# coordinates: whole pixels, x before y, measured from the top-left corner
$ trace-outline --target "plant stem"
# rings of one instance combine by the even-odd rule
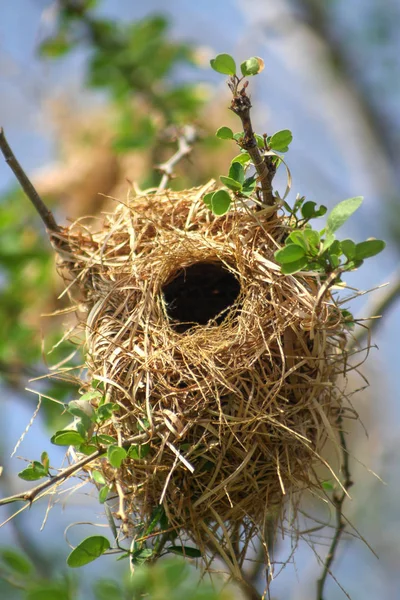
[[[32,504],[41,492],[58,484],[64,481],[68,478],[93,461],[107,453],[107,447],[99,447],[96,451],[70,466],[62,470],[55,476],[43,482],[37,486],[29,490],[1,499],[0,500],[0,506],[19,501],[23,501]],[[126,440],[122,445],[125,448],[129,447],[130,445],[148,441],[151,437],[151,432],[144,432]],[[162,426],[153,428],[152,432],[156,432]]]
[[[345,435],[343,428],[343,418],[340,411],[337,420],[342,456],[342,464],[341,469],[344,478],[343,483],[344,490],[340,494],[334,493],[332,501],[335,509],[336,521],[335,532],[327,555],[324,564],[321,576],[317,583],[317,600],[323,600],[324,588],[328,574],[331,574],[331,567],[334,560],[338,545],[345,528],[345,522],[342,511],[344,502],[347,495],[346,493],[353,484],[351,477],[349,466],[349,457]]]
[[[244,134],[243,138],[238,142],[242,149],[246,150],[250,156],[256,170],[261,187],[261,194],[263,203],[268,206],[273,206],[275,203],[272,187],[272,180],[275,174],[275,169],[270,156],[263,157],[258,146],[251,121],[250,112],[252,106],[249,98],[246,93],[246,85],[238,92],[238,81],[235,81],[229,86],[233,93],[233,97],[230,108],[241,120]]]
[[[162,174],[162,178],[157,191],[158,193],[163,191],[167,188],[169,181],[174,177],[173,169],[178,162],[189,155],[192,149],[192,145],[196,141],[197,135],[193,126],[186,125],[178,137],[178,150],[169,160],[157,166],[157,168]]]
[[[49,232],[59,232],[60,229],[56,222],[52,213],[47,207],[41,198],[16,158],[7,141],[2,127],[0,127],[0,148],[5,160],[13,172],[20,184],[24,192],[34,206]]]

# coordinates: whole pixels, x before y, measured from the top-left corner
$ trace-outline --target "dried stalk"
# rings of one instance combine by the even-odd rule
[[[174,174],[173,170],[178,162],[189,155],[192,149],[192,146],[196,140],[197,136],[194,127],[188,125],[183,128],[181,133],[178,137],[178,150],[169,160],[157,166],[157,168],[162,174],[162,178],[157,191],[159,193],[163,191],[167,188],[169,181],[173,178]]]
[[[343,505],[345,500],[348,495],[348,491],[353,484],[351,477],[349,465],[349,457],[345,435],[343,428],[343,420],[342,413],[339,413],[337,420],[342,456],[342,464],[341,469],[344,478],[343,483],[343,491],[340,493],[334,493],[332,501],[335,509],[336,522],[335,531],[328,553],[325,560],[321,576],[317,583],[317,593],[316,600],[323,600],[324,590],[325,585],[328,574],[331,574],[331,567],[334,560],[338,546],[346,525],[343,515]]]

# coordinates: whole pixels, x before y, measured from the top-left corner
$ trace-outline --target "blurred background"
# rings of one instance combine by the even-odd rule
[[[366,291],[391,281],[391,286],[358,298],[349,306],[358,318],[383,313],[382,320],[374,323],[373,346],[363,372],[370,386],[359,376],[350,385],[361,392],[351,397],[369,435],[356,423],[350,432],[354,486],[345,513],[379,558],[359,539],[346,535],[332,570],[352,600],[380,597],[399,598],[400,524],[400,410],[398,378],[400,324],[398,259],[400,250],[399,170],[400,140],[400,0],[342,0],[210,1],[181,0],[136,2],[125,0],[21,0],[0,5],[0,122],[15,153],[60,223],[114,207],[113,197],[125,197],[133,180],[142,188],[158,185],[160,177],[154,167],[175,152],[172,126],[195,124],[200,136],[189,161],[179,165],[173,187],[197,186],[226,171],[236,147],[214,137],[215,130],[223,125],[240,128],[228,109],[229,97],[224,80],[209,68],[209,58],[226,51],[240,61],[256,54],[265,60],[265,72],[250,81],[255,130],[259,133],[290,129],[295,137],[287,157],[294,181],[289,203],[297,193],[331,208],[342,199],[363,194],[364,206],[346,226],[345,234],[358,242],[371,236],[387,240],[386,251],[346,279],[351,286]],[[16,456],[39,460],[42,451],[48,451],[53,466],[61,466],[64,452],[49,443],[50,433],[66,424],[56,403],[43,397],[41,409],[12,459],[9,455],[33,416],[39,396],[25,387],[65,403],[74,397],[74,389],[65,381],[33,381],[70,353],[70,347],[56,344],[69,317],[39,318],[66,305],[64,300],[56,301],[63,287],[55,272],[52,252],[39,218],[21,192],[5,162],[0,159],[0,370],[1,382],[0,431],[1,496],[10,495],[28,486],[15,475],[27,464]],[[95,528],[86,524],[107,525],[92,490],[87,486],[70,496],[67,488],[62,496],[33,506],[0,529],[0,596],[10,598],[124,598],[120,585],[127,566],[105,557],[71,576],[64,561],[70,550],[64,538],[64,528],[73,521],[82,523],[67,534],[73,545]],[[275,600],[308,600],[315,597],[315,588],[321,569],[316,553],[324,557],[328,541],[320,537],[316,545],[304,543],[270,588]],[[346,597],[332,578],[326,585],[326,600]],[[26,594],[26,576],[39,582],[37,596]],[[290,551],[290,540],[282,540],[277,547],[283,561]],[[0,522],[6,521],[16,509],[0,508]],[[109,587],[97,584],[106,567]],[[277,178],[275,185],[284,191],[285,180]]]

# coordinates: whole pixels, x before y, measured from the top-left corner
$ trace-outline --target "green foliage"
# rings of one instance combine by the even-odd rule
[[[33,566],[31,562],[20,552],[10,548],[4,548],[0,550],[0,560],[3,567],[17,575],[21,575],[25,576],[31,574],[33,570]]]
[[[218,190],[218,191],[211,193],[205,195],[203,199],[205,204],[211,209],[213,213],[219,216],[225,214],[229,209],[231,205],[231,198],[228,192],[224,190]]]
[[[236,64],[233,58],[228,54],[218,54],[215,58],[210,60],[210,64],[213,69],[217,72],[223,74],[230,75],[232,76],[236,74]]]
[[[241,63],[240,67],[243,77],[256,75],[264,69],[264,62],[261,58],[257,57],[252,57]]]
[[[286,152],[289,150],[289,146],[293,139],[292,131],[288,130],[281,130],[269,137],[267,137],[267,144],[270,149],[279,152]]]
[[[111,546],[109,540],[103,536],[92,536],[83,540],[68,556],[67,561],[68,566],[75,568],[83,566],[95,560],[109,550]]]
[[[316,203],[310,202],[303,204],[304,198],[298,200],[291,214],[296,217],[295,212],[299,210],[304,218],[302,222],[296,219],[296,224],[303,227],[293,230],[287,237],[283,248],[275,252],[275,258],[280,265],[283,274],[292,274],[301,270],[320,272],[327,275],[334,271],[338,273],[336,281],[340,280],[340,275],[344,272],[356,269],[363,264],[364,259],[374,256],[383,250],[385,246],[384,241],[372,239],[356,244],[351,240],[347,239],[340,241],[336,239],[335,233],[360,206],[362,202],[362,197],[355,197],[341,202],[333,208],[327,219],[326,228],[320,231],[313,230],[308,223],[308,219],[325,215],[325,206],[315,210]]]

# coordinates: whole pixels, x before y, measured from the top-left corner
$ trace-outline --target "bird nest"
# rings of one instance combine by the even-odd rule
[[[282,274],[274,259],[274,253],[283,243],[290,227],[285,217],[270,217],[239,204],[223,216],[214,216],[201,199],[212,185],[180,192],[140,195],[119,203],[114,213],[105,215],[98,228],[80,221],[63,232],[75,259],[67,264],[71,290],[78,290],[88,313],[84,323],[88,380],[103,381],[106,401],[116,404],[112,417],[101,424],[97,433],[112,436],[118,446],[127,447],[126,441],[143,431],[148,433],[148,441],[130,452],[119,468],[114,468],[102,457],[88,468],[99,470],[119,498],[118,516],[131,534],[136,523],[149,521],[155,506],[163,505],[170,526],[186,533],[203,548],[215,548],[233,569],[242,561],[251,536],[258,533],[262,538],[270,515],[282,516],[286,498],[294,500],[304,489],[322,490],[316,470],[324,443],[336,435],[341,396],[334,381],[344,368],[344,320],[330,293],[315,273]],[[232,552],[232,531],[241,536],[240,552]]]

